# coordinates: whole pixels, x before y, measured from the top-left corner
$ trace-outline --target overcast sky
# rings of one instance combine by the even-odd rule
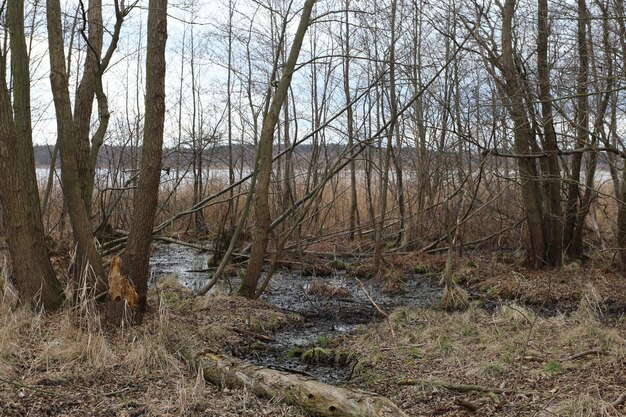
[[[224,29],[228,22],[228,1],[199,1],[171,2],[168,8],[168,22],[166,98],[167,102],[166,141],[178,136],[178,106],[182,72],[183,108],[184,130],[190,130],[192,106],[191,79],[192,35],[193,39],[193,62],[196,73],[195,80],[199,98],[196,104],[202,109],[205,130],[212,130],[223,116],[226,101],[227,83],[226,59],[227,51]],[[103,79],[112,116],[109,128],[110,134],[124,124],[133,123],[143,112],[143,99],[147,10],[147,0],[141,0],[124,22],[118,48]],[[50,91],[48,47],[45,26],[45,10],[40,6],[35,18],[37,28],[32,42],[31,65],[34,139],[37,144],[53,144],[56,139],[55,115]],[[258,6],[251,0],[238,0],[234,24],[240,30],[250,27],[250,20],[254,15],[257,37],[254,41],[258,44],[268,26],[263,10],[256,13]],[[72,24],[78,5],[78,0],[64,0],[61,5],[65,12],[66,26]],[[75,91],[77,71],[83,70],[77,64],[82,61],[84,52],[74,51],[71,69],[72,77],[70,91]],[[112,31],[114,14],[111,1],[105,1],[104,16],[106,29]],[[243,52],[240,48],[234,51],[235,65],[240,66]],[[105,34],[105,49],[111,37]],[[261,78],[265,75],[260,73],[255,76]]]

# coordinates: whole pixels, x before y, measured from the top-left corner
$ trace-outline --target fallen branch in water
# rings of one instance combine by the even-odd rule
[[[396,338],[395,332],[392,324],[387,313],[384,312],[377,304],[369,294],[361,280],[360,281],[357,277],[353,277],[358,283],[360,286],[362,290],[370,302],[381,315],[384,316],[389,326],[392,337],[395,343],[397,339]]]

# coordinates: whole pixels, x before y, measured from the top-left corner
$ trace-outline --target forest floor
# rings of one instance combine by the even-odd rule
[[[371,305],[371,320],[342,333],[322,334],[303,348],[285,350],[285,357],[297,357],[312,371],[318,364],[343,368],[341,384],[385,394],[411,416],[626,416],[626,280],[618,273],[596,266],[592,259],[584,264],[570,264],[560,270],[530,271],[518,266],[508,255],[463,256],[457,266],[457,279],[471,296],[469,309],[451,313],[432,306],[405,306],[380,303],[388,317],[379,316]],[[204,382],[202,374],[191,370],[175,349],[172,339],[201,338],[204,349],[240,355],[263,351],[279,333],[302,327],[305,316],[258,301],[222,294],[199,298],[170,278],[161,280],[151,292],[150,311],[142,324],[120,329],[102,321],[96,305],[88,303],[53,314],[38,314],[24,308],[10,309],[8,298],[0,304],[0,416],[304,416],[303,411],[275,400],[262,399],[247,390],[220,389]],[[444,257],[407,254],[388,258],[389,273],[381,277],[368,277],[367,261],[356,267],[311,258],[309,272],[321,276],[326,269],[344,268],[365,283],[400,293],[414,289],[413,280],[429,281],[434,287],[444,263]],[[310,299],[338,298],[349,308],[363,308],[350,287],[337,287],[335,281],[319,276],[315,289],[308,287]]]

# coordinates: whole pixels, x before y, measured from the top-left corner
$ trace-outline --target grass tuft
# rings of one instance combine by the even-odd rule
[[[96,330],[93,326],[85,327],[77,324],[72,316],[73,310],[67,309],[55,327],[46,330],[51,335],[43,340],[43,347],[35,363],[49,367],[71,368],[79,365],[87,365],[97,369],[112,365],[115,361],[115,356],[110,344],[106,339],[101,329]]]
[[[348,289],[344,287],[327,284],[317,279],[313,279],[307,291],[309,295],[315,295],[327,298],[347,299],[351,299],[352,295]]]
[[[176,371],[180,371],[180,361],[170,351],[168,347],[175,343],[175,332],[173,328],[170,324],[169,315],[162,302],[159,308],[158,315],[158,320],[151,322],[141,335],[133,339],[125,361],[127,365],[132,369],[132,373],[136,375],[142,374],[147,375],[160,371],[167,372]]]
[[[493,317],[500,322],[505,322],[510,324],[523,325],[531,325],[537,318],[536,314],[532,310],[528,308],[513,302],[509,303],[503,304],[498,307]]]
[[[588,394],[579,395],[573,396],[558,403],[548,409],[549,415],[556,415],[566,417],[615,417],[622,416],[623,414],[606,403],[596,396]]]
[[[577,309],[575,315],[576,318],[582,322],[597,322],[602,318],[603,312],[603,298],[592,284],[587,284],[583,292]]]

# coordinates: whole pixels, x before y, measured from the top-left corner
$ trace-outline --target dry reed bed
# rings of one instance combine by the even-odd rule
[[[447,200],[456,190],[454,183],[431,190],[424,200],[424,212],[418,212],[416,199],[421,189],[415,180],[407,179],[404,185],[408,234],[412,236],[420,235],[422,241],[413,243],[417,247],[423,246],[445,234],[445,228],[455,223],[461,202],[458,198]],[[304,237],[310,236],[328,241],[345,239],[350,221],[351,194],[349,178],[344,175],[329,181],[299,224]],[[478,188],[478,198],[475,202],[475,209],[488,201],[488,207],[480,210],[480,216],[470,217],[463,225],[463,242],[471,242],[499,232],[510,226],[521,216],[519,193],[514,190],[510,182],[495,180]],[[124,191],[117,189],[111,190],[101,183],[100,192],[94,198],[94,222],[99,221],[103,210],[110,211],[110,223],[114,228],[128,230],[132,217],[132,188]],[[365,242],[373,239],[373,228],[380,215],[380,194],[378,181],[368,185],[363,177],[357,180],[357,208]],[[174,188],[169,183],[163,186],[156,220],[157,224],[189,209],[193,204],[193,184],[186,183]],[[69,221],[62,221],[63,206],[61,189],[53,187],[49,207],[44,216],[45,225],[54,237],[68,237]],[[206,225],[206,235],[199,238],[215,238],[221,221],[226,214],[230,193],[226,193],[210,203],[202,212]],[[387,198],[386,237],[389,242],[393,242],[399,231],[399,210],[397,205],[396,188],[392,182]],[[271,196],[273,216],[278,216],[285,209],[284,196],[284,182],[278,181],[273,184]],[[170,225],[165,233],[179,236],[188,233],[193,234],[195,225],[189,216]],[[227,184],[224,179],[218,177],[206,180],[201,198],[223,191]],[[503,236],[496,236],[486,244],[515,245],[519,229],[506,231]],[[233,191],[236,209],[234,218],[238,219],[245,201],[247,188],[246,183]],[[296,201],[306,194],[306,185],[303,178],[297,178],[295,196]],[[369,200],[368,191],[371,195],[371,205]],[[109,207],[116,200],[115,206]]]

